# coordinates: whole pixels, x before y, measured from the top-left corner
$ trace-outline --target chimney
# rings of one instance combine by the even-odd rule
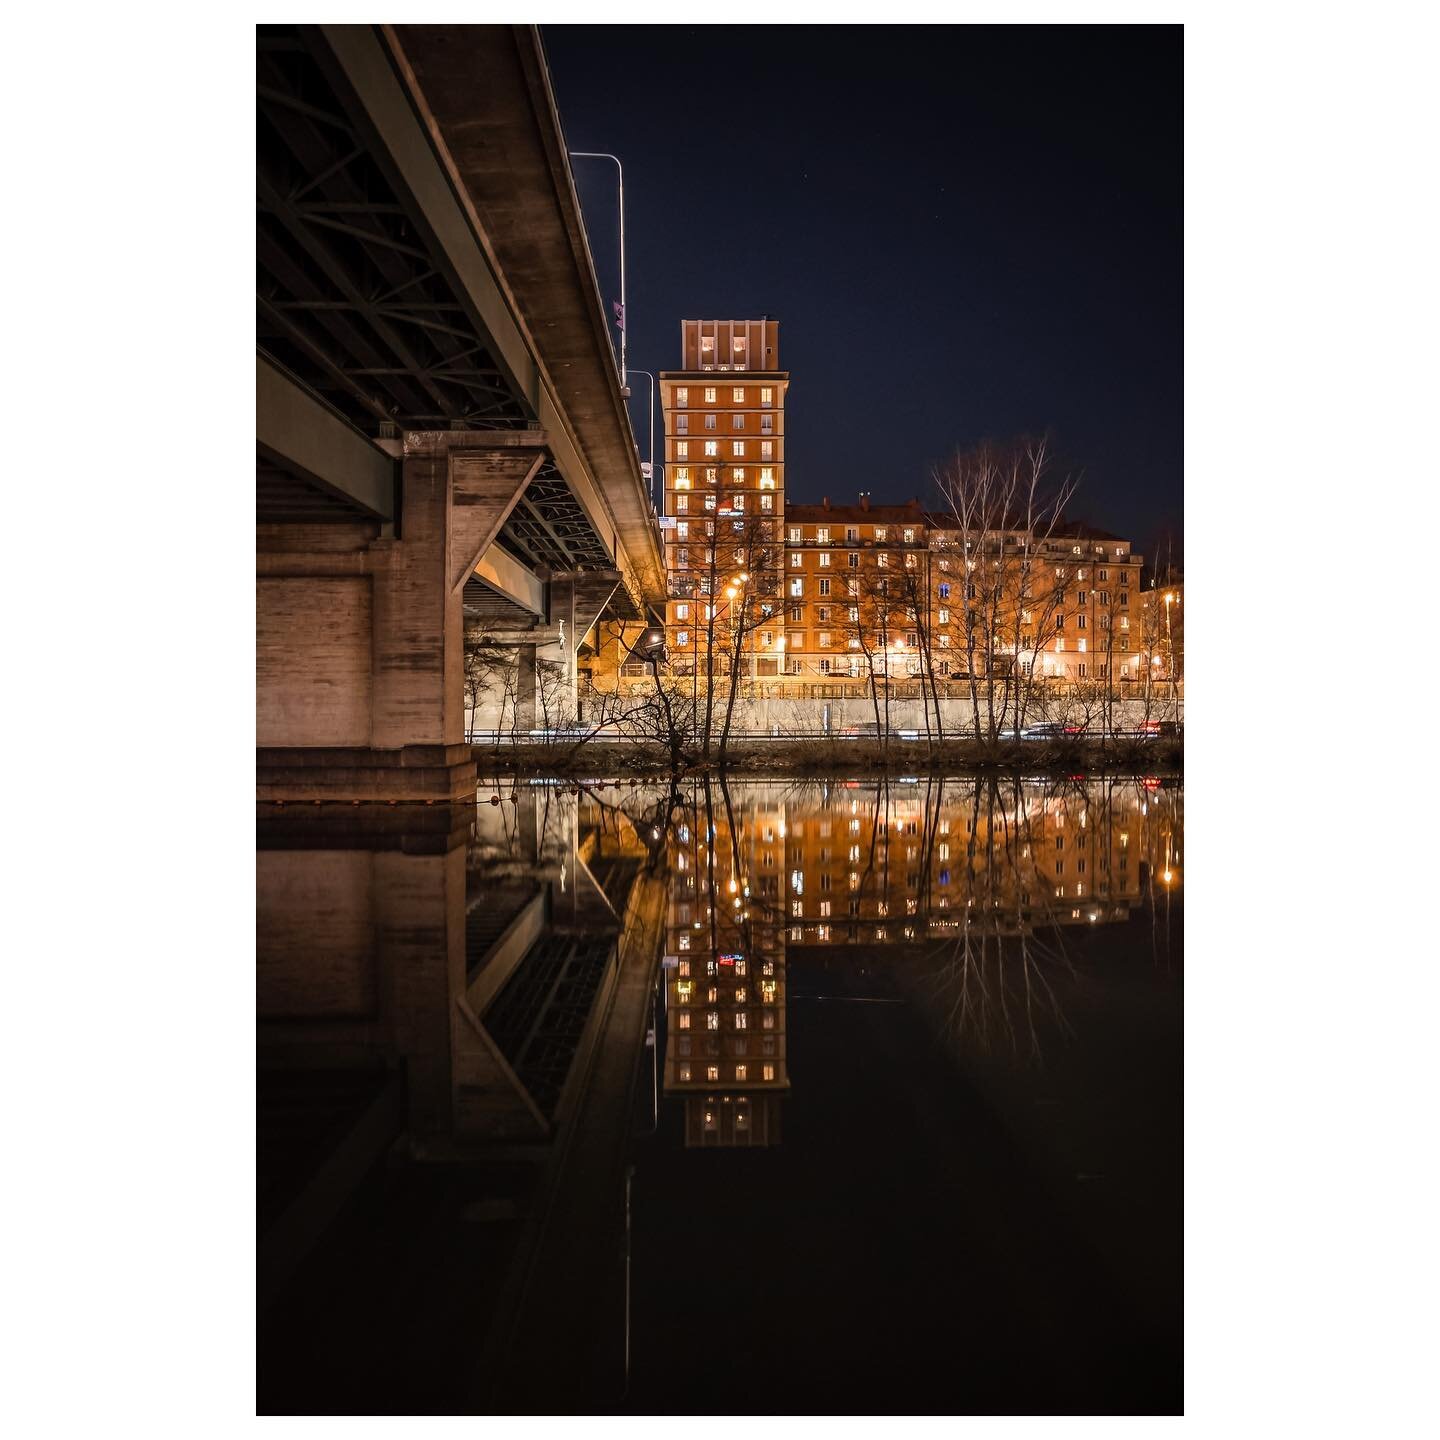
[[[868,494],[862,493],[859,498],[859,504],[861,509],[868,512],[869,508],[869,501]]]
[[[830,509],[830,497],[826,495],[822,499],[823,508],[827,511]]]

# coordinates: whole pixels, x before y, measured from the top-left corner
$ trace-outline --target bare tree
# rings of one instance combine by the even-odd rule
[[[1022,730],[1037,684],[1036,662],[1048,635],[1059,631],[1065,566],[1053,565],[1055,540],[1077,483],[1072,477],[1051,482],[1045,441],[1023,441],[1005,448],[986,444],[935,471],[934,481],[948,511],[956,569],[956,608],[960,614],[974,735],[993,744],[1008,727]]]
[[[735,569],[724,587],[729,680],[724,719],[719,742],[718,759],[723,768],[746,651],[750,650],[753,662],[755,632],[773,618],[773,607],[763,596],[765,591],[777,588],[773,583],[778,574],[778,548],[774,532],[774,522],[765,517],[751,516],[731,521],[731,532],[727,539]],[[706,752],[708,757],[708,728]]]

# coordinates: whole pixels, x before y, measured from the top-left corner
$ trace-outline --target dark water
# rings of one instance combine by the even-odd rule
[[[630,783],[503,785],[474,809],[269,815],[260,831],[260,1407],[262,1411],[1178,1413],[1181,1402],[1183,794],[1156,779],[1004,782],[688,783],[675,793]]]

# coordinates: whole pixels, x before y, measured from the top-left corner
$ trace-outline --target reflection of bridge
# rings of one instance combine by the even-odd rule
[[[519,655],[519,724],[534,710],[536,661],[549,658],[573,688],[578,648],[601,616],[638,620],[664,599],[658,532],[639,467],[538,35],[531,27],[260,27],[257,31],[257,781],[262,798],[446,798],[474,790],[474,770],[463,742],[463,631],[466,612],[487,617]]]
[[[657,954],[663,881],[643,873],[648,851],[631,826],[587,833],[573,802],[552,803],[539,787],[525,787],[502,806],[285,807],[263,819],[257,857],[257,1019],[262,1295],[271,1297],[353,1189],[395,1145],[414,1160],[475,1162],[498,1139],[534,1149],[537,1161],[573,1134],[579,1116],[609,1104],[622,1117],[644,1034],[643,1013]],[[600,1046],[624,1076],[594,1085],[595,1056]],[[597,1130],[617,1152],[622,1125]]]

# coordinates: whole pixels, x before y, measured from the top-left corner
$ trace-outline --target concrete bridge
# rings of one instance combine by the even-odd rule
[[[476,773],[464,740],[464,635],[467,613],[516,650],[520,725],[533,713],[539,660],[575,686],[577,649],[602,618],[644,623],[663,611],[664,581],[658,530],[633,439],[538,32],[525,26],[263,26],[257,27],[257,796],[262,799],[439,800],[473,793]]]

